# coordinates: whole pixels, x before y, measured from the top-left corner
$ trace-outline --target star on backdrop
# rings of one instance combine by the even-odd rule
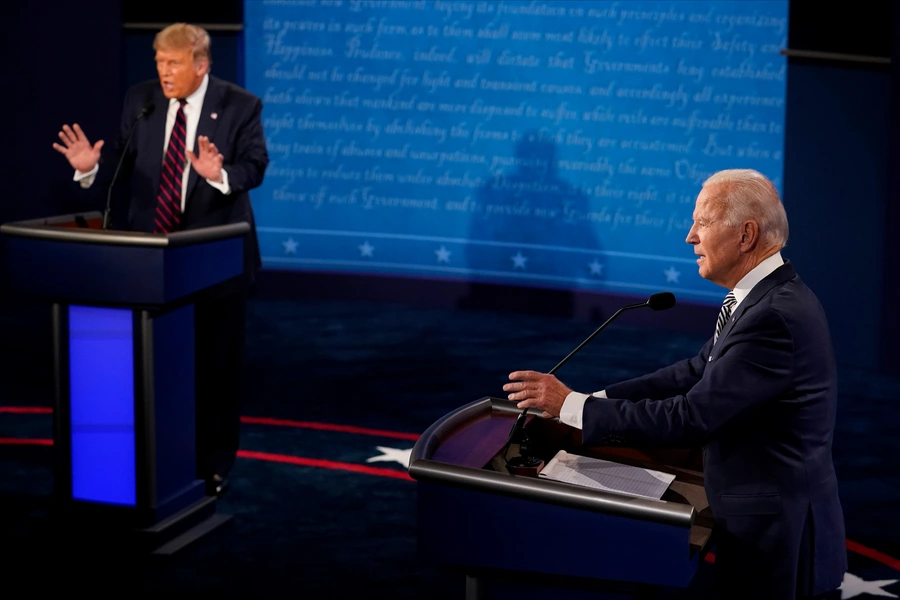
[[[595,259],[594,261],[588,264],[590,271],[590,275],[601,276],[603,269],[603,265],[601,264]]]
[[[406,468],[408,468],[412,448],[406,449],[397,449],[388,447],[376,446],[376,449],[382,454],[371,457],[366,460],[367,463],[378,462],[398,462]]]
[[[282,243],[284,250],[285,254],[296,254],[296,251],[298,244],[292,237]]]
[[[677,283],[681,273],[674,268],[674,266],[670,266],[668,269],[664,270],[664,274],[666,278],[666,283]]]
[[[897,595],[886,591],[881,588],[895,583],[900,580],[880,580],[866,581],[848,572],[847,572],[840,587],[842,600],[852,598],[864,594],[893,598],[898,598]]]
[[[439,249],[435,251],[437,258],[437,262],[449,263],[449,258],[452,252],[448,250],[442,245]]]
[[[374,246],[370,245],[368,241],[365,241],[363,245],[357,246],[360,251],[360,257],[374,257]]]
[[[528,259],[527,257],[523,256],[521,252],[517,252],[517,254],[509,258],[513,261],[513,269],[520,269],[524,270],[526,267],[526,263]]]

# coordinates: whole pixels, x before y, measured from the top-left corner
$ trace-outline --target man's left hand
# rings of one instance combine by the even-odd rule
[[[219,183],[223,182],[222,170],[224,157],[218,150],[216,146],[211,142],[207,136],[198,136],[197,141],[198,153],[195,155],[192,151],[188,150],[186,154],[191,163],[192,167],[199,176],[214,182]]]
[[[509,392],[508,399],[512,401],[518,401],[518,409],[536,408],[542,411],[545,418],[558,417],[565,399],[572,390],[567,387],[553,375],[532,371],[517,371],[510,374],[509,378],[512,382],[504,385],[502,390]]]

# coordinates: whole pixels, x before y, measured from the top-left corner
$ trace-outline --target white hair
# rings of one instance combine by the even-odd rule
[[[758,171],[750,169],[729,169],[716,172],[703,182],[703,189],[713,185],[722,186],[722,191],[714,198],[724,206],[726,225],[737,226],[748,220],[754,220],[759,224],[761,239],[782,249],[787,243],[789,231],[787,216],[777,190],[772,182]]]

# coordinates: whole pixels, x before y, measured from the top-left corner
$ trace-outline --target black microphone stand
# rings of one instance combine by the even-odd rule
[[[529,455],[531,443],[525,430],[528,409],[526,407],[519,415],[511,430],[502,454],[508,470],[512,473],[527,474],[539,468],[542,463],[541,459]],[[644,302],[623,307],[618,310],[578,346],[547,373],[553,374],[624,311],[639,308],[650,306],[657,310],[653,305],[653,301],[659,295],[656,295]],[[507,454],[512,443],[519,443],[519,455],[508,459]]]
[[[113,175],[107,194],[106,203],[102,218],[101,229],[105,230],[108,229],[111,206],[111,195],[118,175],[123,163],[138,123],[143,117],[151,113],[154,108],[154,104],[147,104],[142,109],[132,124],[124,145],[122,149],[118,163]]]

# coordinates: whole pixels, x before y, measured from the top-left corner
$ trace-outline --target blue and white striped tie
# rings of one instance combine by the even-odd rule
[[[717,340],[721,332],[731,315],[734,307],[737,303],[733,292],[729,292],[724,299],[717,321],[714,339],[714,345]]]

